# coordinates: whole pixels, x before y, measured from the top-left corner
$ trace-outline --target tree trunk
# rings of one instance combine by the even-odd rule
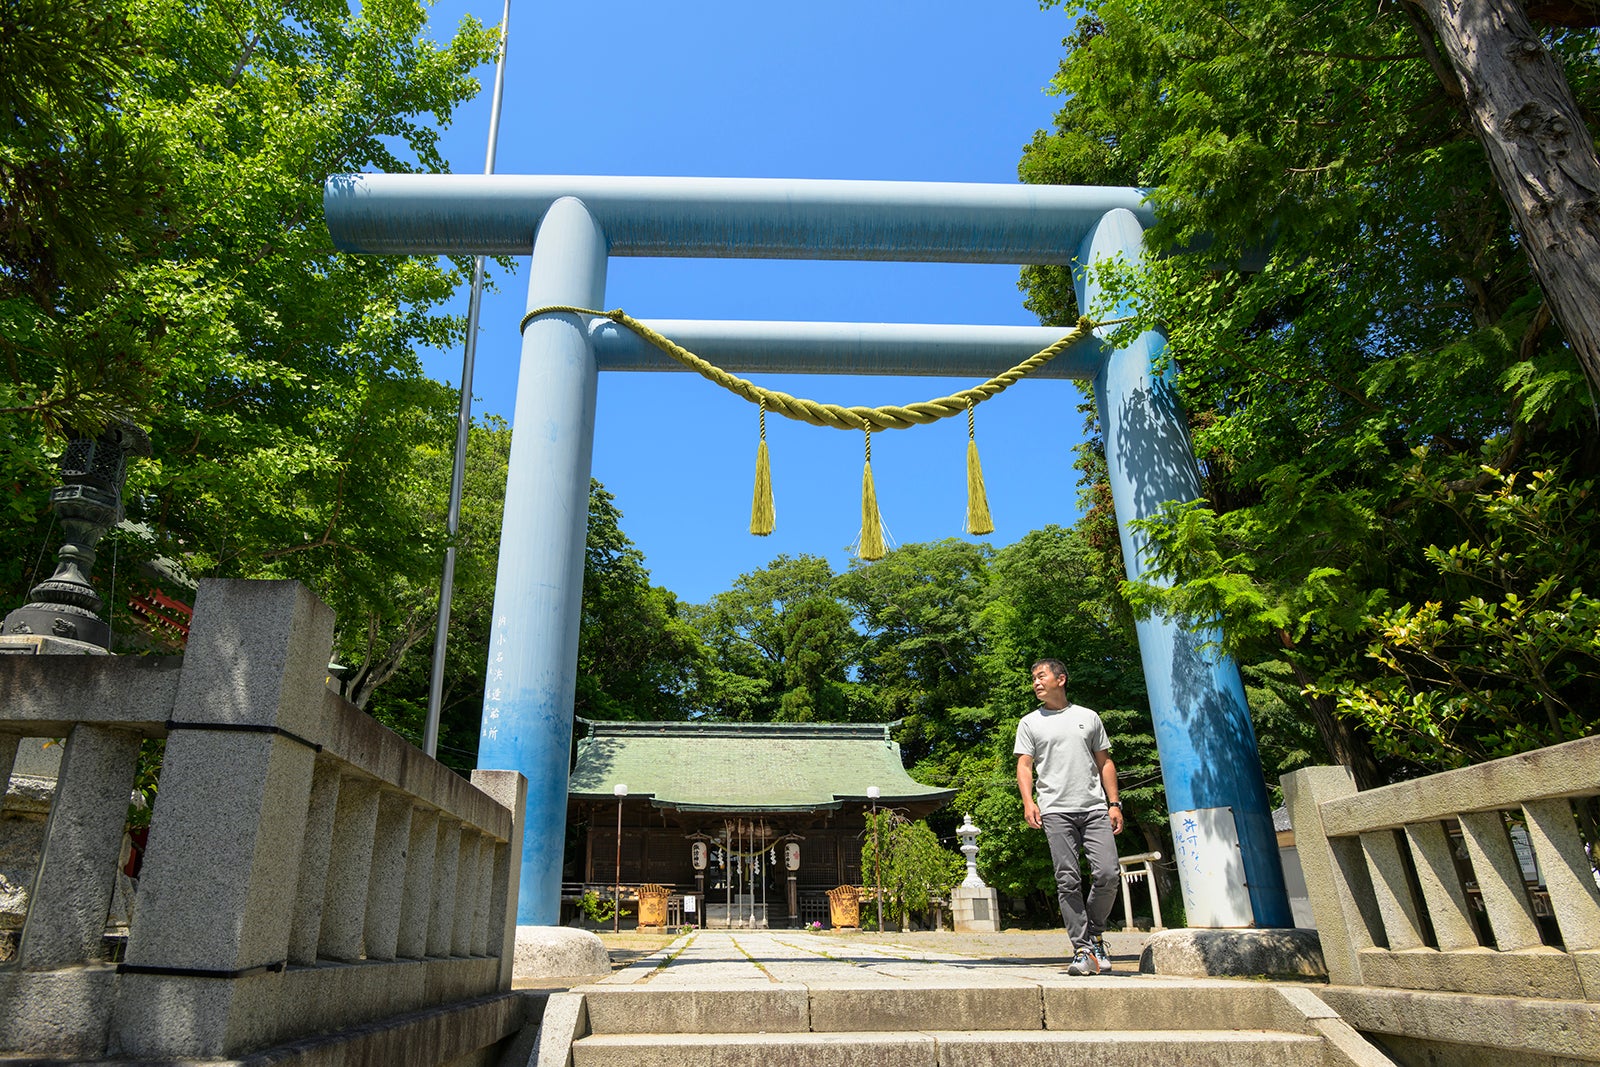
[[[1415,0],[1429,20],[1463,89],[1464,107],[1487,154],[1495,180],[1510,209],[1534,271],[1594,393],[1600,396],[1600,160],[1559,61],[1547,51],[1518,0]]]
[[[1347,720],[1337,714],[1334,701],[1330,697],[1312,694],[1315,681],[1294,659],[1296,645],[1291,635],[1281,628],[1277,635],[1288,654],[1284,658],[1304,696],[1321,739],[1330,757],[1350,771],[1358,789],[1365,790],[1385,784],[1377,758],[1369,743]]]

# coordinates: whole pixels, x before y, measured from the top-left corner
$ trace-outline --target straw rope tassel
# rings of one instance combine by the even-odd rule
[[[871,429],[866,429],[865,462],[862,489],[862,525],[860,534],[859,557],[870,562],[881,559],[885,556],[885,550],[880,513],[877,502],[871,466]]]
[[[975,439],[975,422],[973,404],[969,401],[967,412],[968,417],[969,439],[966,456],[968,497],[966,526],[968,534],[981,536],[993,533],[994,529],[987,499],[985,486]]]
[[[775,530],[775,512],[771,482],[769,452],[766,440],[766,401],[761,399],[759,421],[760,429],[750,527],[750,533],[757,536],[768,536]]]

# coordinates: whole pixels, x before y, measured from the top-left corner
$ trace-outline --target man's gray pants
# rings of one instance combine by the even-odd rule
[[[1120,871],[1113,831],[1105,808],[1092,811],[1042,814],[1042,823],[1052,857],[1061,913],[1075,950],[1089,947],[1092,939],[1103,934],[1105,922],[1114,905],[1120,881]],[[1092,879],[1086,903],[1084,898],[1079,858],[1081,853],[1086,854]]]

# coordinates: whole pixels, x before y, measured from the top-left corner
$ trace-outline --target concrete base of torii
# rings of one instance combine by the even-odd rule
[[[1285,980],[1326,980],[1328,974],[1317,932],[1311,929],[1190,929],[1165,930],[1151,934],[1143,951],[1139,969],[1142,973],[1190,977],[1264,977]]]
[[[513,980],[517,982],[547,982],[558,979],[590,979],[609,975],[611,971],[609,954],[602,940],[594,932],[566,927],[519,925],[516,931],[516,939]]]

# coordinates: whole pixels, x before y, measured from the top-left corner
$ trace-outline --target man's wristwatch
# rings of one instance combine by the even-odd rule
[[[1120,810],[1122,806],[1120,801],[1108,801],[1108,808],[1116,808]]]

